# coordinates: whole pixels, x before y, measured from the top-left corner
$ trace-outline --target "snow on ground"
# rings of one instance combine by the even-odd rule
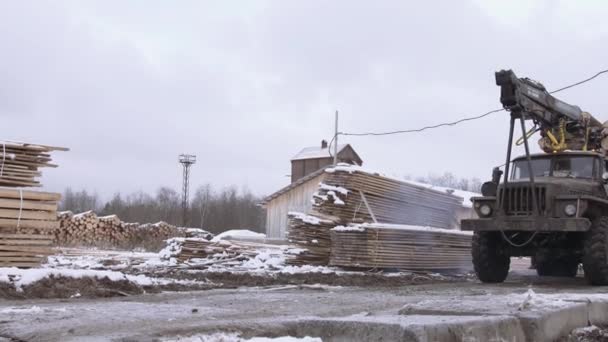
[[[258,239],[262,239],[266,238],[266,234],[254,232],[250,230],[237,229],[235,230],[229,230],[222,233],[214,237],[211,241],[217,242],[221,240],[233,238]]]
[[[233,333],[213,333],[215,334],[204,335],[200,335],[185,337],[180,337],[163,340],[165,342],[322,342],[321,338],[306,337],[302,338],[287,336],[271,338],[265,337],[241,338],[239,334]]]
[[[188,284],[194,283],[190,281],[180,281],[171,279],[155,278],[151,278],[144,275],[131,275],[120,272],[104,270],[63,269],[42,268],[20,269],[12,267],[10,268],[5,267],[0,269],[0,282],[12,284],[18,291],[23,289],[23,287],[29,285],[46,278],[55,277],[62,277],[79,279],[80,278],[91,278],[102,279],[106,278],[112,281],[127,281],[142,286],[164,285],[173,283]]]

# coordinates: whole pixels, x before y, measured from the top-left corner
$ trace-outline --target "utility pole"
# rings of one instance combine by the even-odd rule
[[[334,158],[333,162],[334,166],[336,166],[338,162],[338,112],[336,109],[335,116],[335,133],[334,138],[335,142],[334,147]]]
[[[178,159],[180,164],[182,164],[183,168],[183,174],[182,197],[182,221],[183,227],[187,227],[189,222],[188,218],[189,196],[189,175],[191,166],[196,163],[196,156],[187,154],[180,154]]]

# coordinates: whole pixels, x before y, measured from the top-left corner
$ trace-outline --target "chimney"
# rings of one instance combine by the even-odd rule
[[[326,140],[322,140],[321,144],[321,148],[324,149],[328,147],[328,144]]]

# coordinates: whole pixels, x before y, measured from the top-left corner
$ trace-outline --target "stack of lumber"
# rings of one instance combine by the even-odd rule
[[[335,227],[337,223],[334,218],[324,217],[326,218],[317,217],[323,215],[314,216],[296,212],[290,212],[288,215],[288,222],[289,228],[287,232],[287,237],[290,242],[303,249],[289,262],[296,265],[327,265],[329,261],[331,244],[330,241],[330,229]]]
[[[152,251],[159,251],[163,246],[166,239],[173,237],[185,236],[184,230],[164,222],[160,222],[153,224],[145,224],[122,222],[118,216],[114,215],[99,217],[91,210],[74,216],[71,212],[62,212],[58,215],[61,226],[55,232],[55,243],[62,246],[92,246],[102,248],[121,248],[126,249],[141,248]]]
[[[380,224],[364,224],[345,227],[337,227],[331,230],[331,250],[330,265],[346,267],[377,268],[405,269],[410,270],[429,270],[470,269],[472,264],[471,259],[471,233],[452,230],[411,226]]]
[[[344,226],[355,223],[369,223],[380,222],[384,223],[443,228],[452,228],[456,222],[456,213],[462,206],[463,199],[446,192],[395,179],[364,170],[360,167],[341,164],[336,167],[327,169],[326,175],[312,199],[314,208],[307,214],[289,213],[287,235],[290,241],[303,250],[292,262],[296,264],[305,264],[328,265],[330,258],[330,251],[335,247],[331,244],[330,229],[340,225]]]
[[[358,167],[348,166],[339,166],[334,168],[326,170],[327,174],[317,193],[313,197],[315,210],[323,214],[338,217],[343,225],[352,222],[374,222],[374,217],[377,222],[449,228],[454,226],[456,218],[455,214],[457,210],[461,208],[463,199],[446,192],[429,188],[406,181],[402,181],[367,171]]]
[[[12,142],[6,142],[0,141],[0,186],[11,187],[38,187],[42,185],[38,179],[41,175],[39,168],[46,167],[57,167],[57,165],[52,163],[50,152],[55,151],[67,151],[67,148],[33,144]]]
[[[60,194],[44,192],[30,191],[15,189],[0,188],[0,267],[34,267],[40,264],[51,252],[50,247],[53,241],[53,233],[59,226],[56,212]]]
[[[0,234],[0,267],[36,267],[45,261],[47,256],[53,253],[51,246],[53,242],[51,237],[47,235],[33,234]]]

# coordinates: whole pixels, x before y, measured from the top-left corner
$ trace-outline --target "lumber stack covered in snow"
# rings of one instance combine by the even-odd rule
[[[470,251],[472,233],[453,230],[400,225],[380,224],[364,224],[362,225],[342,226],[331,229],[331,250],[330,265],[346,267],[381,268],[421,270],[470,269],[472,264]]]
[[[67,148],[25,143],[9,142],[0,141],[0,186],[9,187],[37,187],[42,186],[38,178],[41,176],[40,168],[47,167],[57,167],[57,165],[52,163],[51,152],[56,151],[68,151]]]
[[[320,213],[338,217],[343,224],[354,222],[377,222],[446,228],[454,227],[456,218],[455,213],[462,205],[463,199],[454,195],[408,182],[372,173],[358,166],[339,166],[325,170],[328,174],[313,197],[315,210]]]
[[[8,188],[0,188],[0,267],[34,267],[40,264],[51,253],[50,246],[53,242],[53,234],[59,226],[56,213],[61,194]]]
[[[291,262],[296,265],[327,265],[329,261],[331,244],[330,239],[330,229],[335,227],[337,224],[336,218],[321,218],[322,215],[314,216],[296,212],[289,212],[288,219],[289,228],[287,231],[287,236],[290,242],[303,249]]]
[[[463,199],[446,192],[380,175],[357,166],[341,164],[336,167],[326,169],[326,176],[311,200],[313,205],[312,210],[306,215],[302,213],[289,213],[288,230],[287,235],[290,241],[305,250],[291,262],[298,264],[312,264],[325,265],[329,263],[330,253],[336,247],[333,243],[334,233],[330,234],[330,228],[360,223],[379,223],[442,228],[454,228],[457,218],[456,212],[463,207]],[[346,239],[348,235],[339,244],[345,247],[352,240],[353,245],[351,253],[356,253],[361,244],[359,240]],[[394,234],[390,236],[397,239],[404,238],[404,235]],[[363,240],[369,236],[360,234],[356,237]],[[365,251],[361,251],[362,257],[366,257]]]

